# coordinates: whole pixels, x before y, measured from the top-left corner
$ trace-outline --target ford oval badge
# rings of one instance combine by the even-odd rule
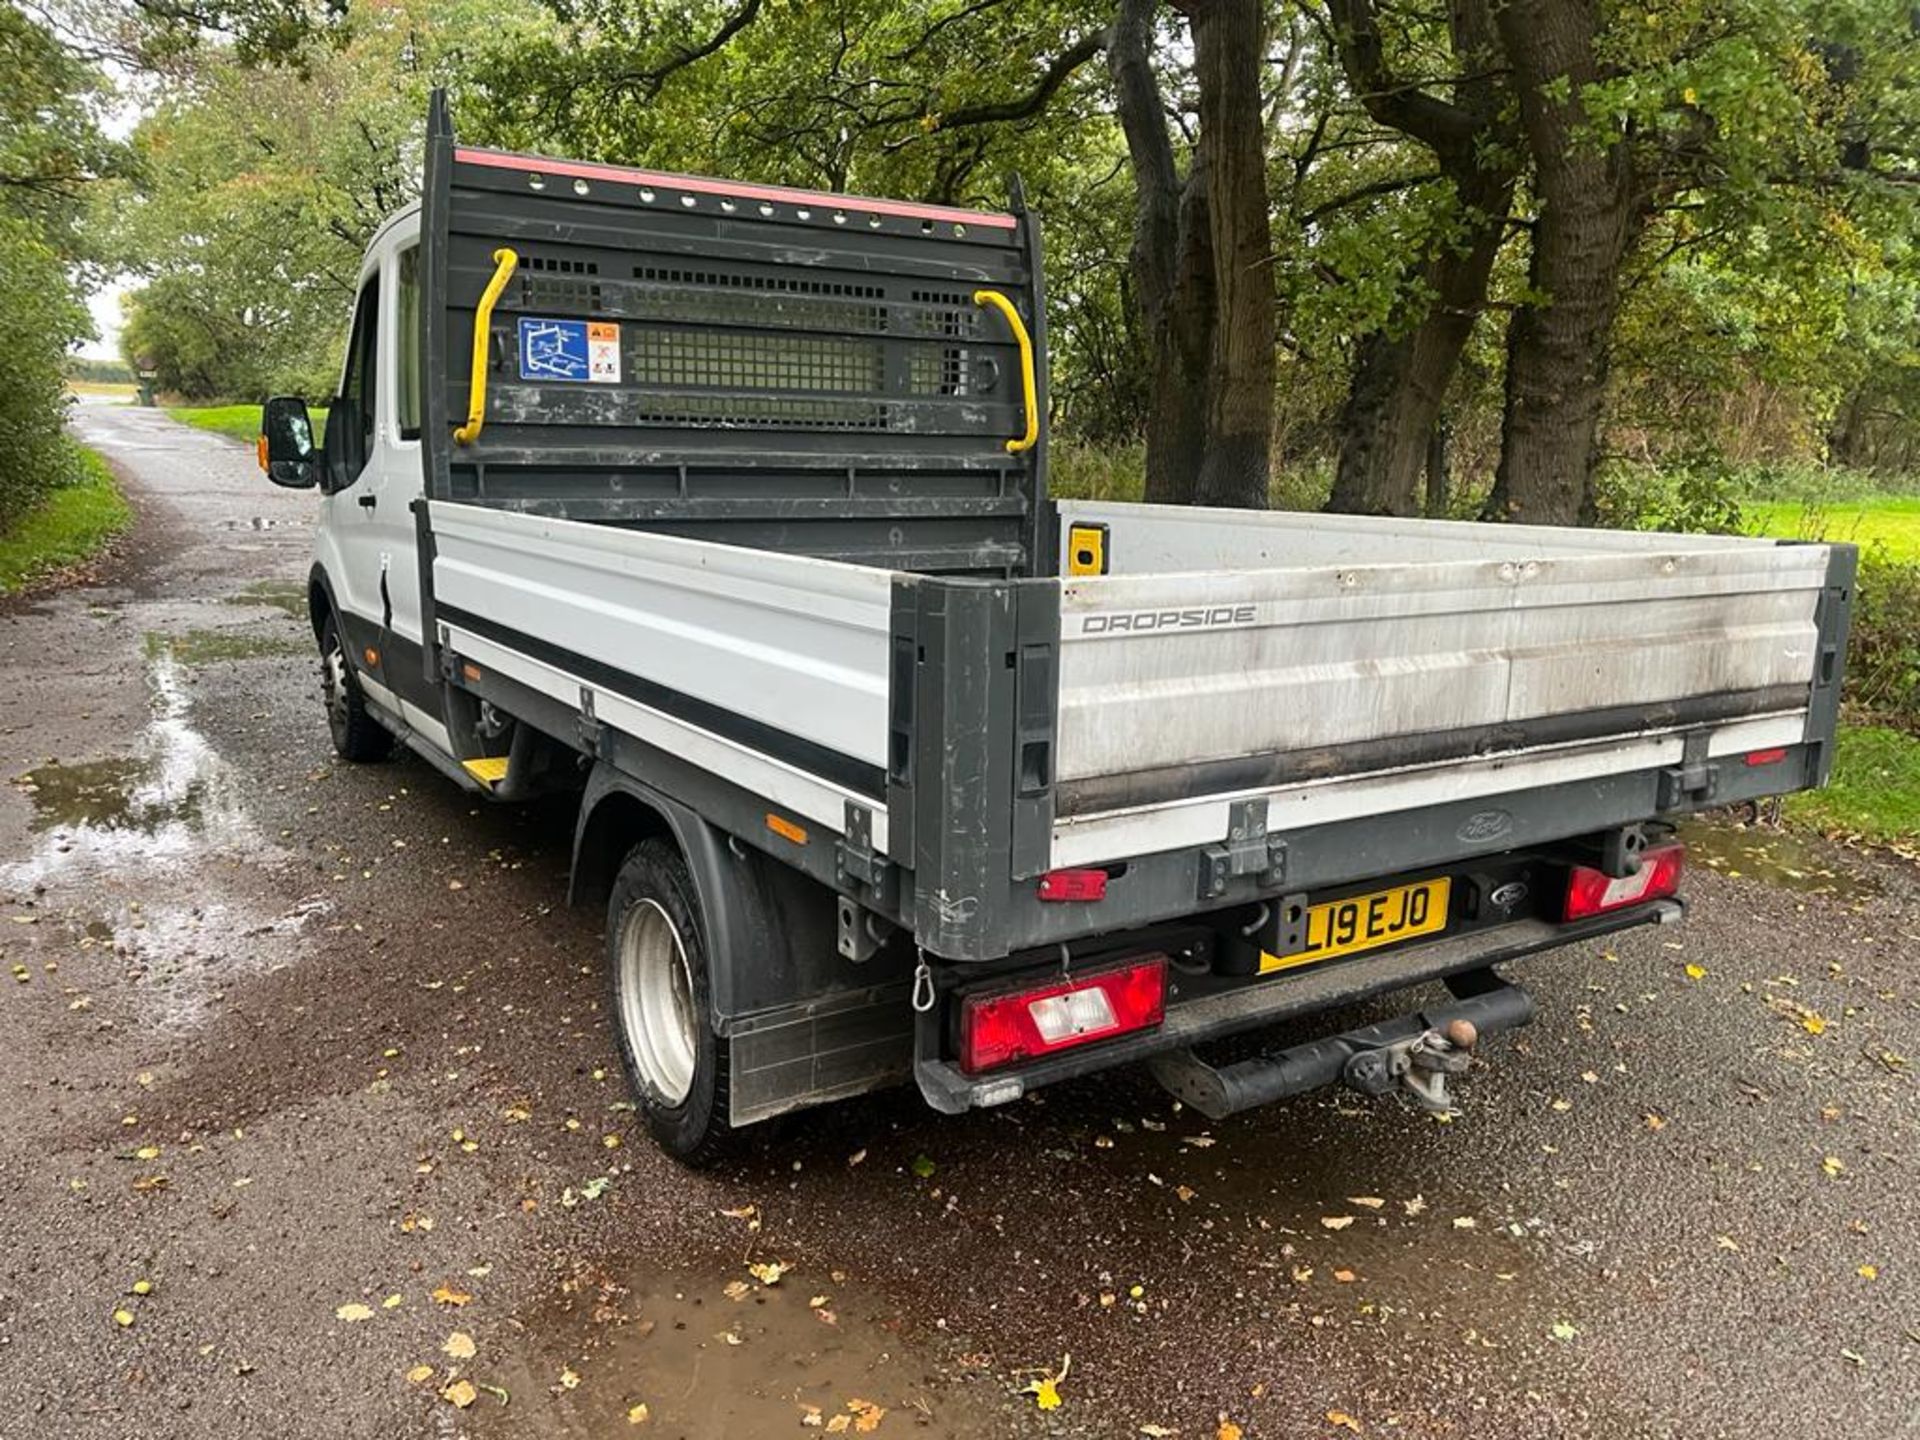
[[[1502,809],[1489,809],[1472,814],[1456,831],[1458,840],[1471,844],[1485,844],[1506,836],[1512,829],[1513,821],[1510,813]]]
[[[1495,888],[1488,897],[1491,905],[1502,910],[1510,910],[1526,898],[1529,888],[1523,881],[1510,881]]]

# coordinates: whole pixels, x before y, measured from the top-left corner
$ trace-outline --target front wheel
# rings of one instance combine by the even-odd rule
[[[633,847],[616,878],[609,899],[607,941],[612,1003],[622,1064],[654,1139],[670,1154],[690,1166],[704,1166],[720,1159],[730,1141],[727,1044],[713,1030],[708,961],[697,893],[685,861],[670,843],[654,838]]]
[[[345,651],[336,617],[329,612],[320,633],[322,693],[332,742],[337,754],[348,761],[361,763],[382,760],[390,754],[394,738],[368,711],[362,691]]]

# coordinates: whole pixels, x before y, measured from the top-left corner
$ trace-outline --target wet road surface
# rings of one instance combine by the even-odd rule
[[[598,917],[565,910],[566,807],[482,808],[414,760],[338,766],[328,751],[300,596],[314,499],[265,485],[245,449],[142,412],[88,405],[76,423],[130,481],[140,526],[92,582],[0,608],[0,1126],[0,1436],[459,1436],[1061,1435],[1300,1436],[1887,1436],[1920,1433],[1920,1178],[1915,1161],[1920,893],[1911,867],[1762,833],[1704,834],[1690,923],[1525,965],[1542,1016],[1470,1076],[1454,1123],[1332,1092],[1210,1125],[1132,1074],[1044,1092],[1006,1110],[942,1120],[903,1092],[757,1130],[736,1164],[692,1176],[652,1152],[626,1104],[605,1024]],[[1042,1412],[1023,1388],[1065,1367],[1059,1408]]]

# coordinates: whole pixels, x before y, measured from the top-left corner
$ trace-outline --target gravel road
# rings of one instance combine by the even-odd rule
[[[1468,1077],[1456,1122],[1331,1092],[1211,1125],[1132,1074],[1056,1089],[1004,1110],[943,1120],[903,1092],[757,1130],[735,1164],[692,1176],[652,1152],[626,1104],[606,1028],[598,917],[564,908],[568,811],[479,807],[413,759],[344,768],[329,755],[301,596],[314,501],[267,486],[244,448],[141,411],[87,404],[75,422],[126,478],[141,520],[122,552],[84,581],[0,609],[0,1217],[0,1437],[752,1436],[821,1433],[974,1437],[1776,1437],[1920,1435],[1920,1175],[1916,1174],[1920,889],[1911,866],[1758,832],[1699,831],[1690,923],[1524,966],[1542,1016]],[[1065,1368],[1060,1407],[1042,1412],[1022,1387]]]

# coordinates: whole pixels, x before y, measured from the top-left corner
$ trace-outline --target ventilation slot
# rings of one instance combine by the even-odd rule
[[[568,312],[601,311],[601,286],[589,277],[598,276],[598,264],[592,261],[530,256],[522,260],[524,306],[529,309]]]

